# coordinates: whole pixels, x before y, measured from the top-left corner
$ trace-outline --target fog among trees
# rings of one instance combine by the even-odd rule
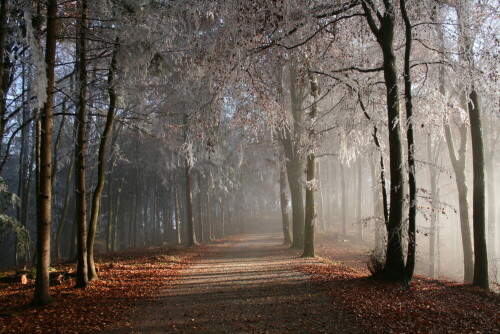
[[[497,289],[500,279],[500,178],[499,1],[458,0],[394,1],[390,0],[308,1],[89,0],[71,1],[1,0],[0,65],[1,88],[0,139],[1,210],[0,215],[0,267],[37,268],[33,305],[50,303],[49,273],[51,264],[75,261],[76,287],[84,288],[99,278],[94,254],[165,245],[195,246],[258,228],[266,229],[269,216],[279,223],[284,242],[307,257],[315,257],[315,234],[329,232],[339,242],[355,241],[370,250],[368,265],[376,278],[410,284],[415,274],[468,282],[484,289]]]

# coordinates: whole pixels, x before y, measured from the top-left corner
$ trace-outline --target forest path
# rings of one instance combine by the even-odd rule
[[[353,317],[336,308],[333,304],[331,298],[306,275],[297,268],[302,264],[322,264],[318,259],[304,259],[299,257],[300,252],[289,249],[281,244],[282,239],[279,234],[248,234],[237,240],[209,246],[210,253],[198,259],[171,285],[163,291],[159,291],[154,299],[142,301],[133,309],[126,326],[115,328],[114,333],[164,333],[168,332],[191,333],[361,333],[353,321]]]

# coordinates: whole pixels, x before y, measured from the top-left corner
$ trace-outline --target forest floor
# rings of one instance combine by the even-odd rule
[[[333,240],[319,233],[317,240],[317,258],[300,258],[301,252],[282,245],[279,233],[262,234],[248,234],[191,248],[156,248],[121,252],[98,257],[100,279],[84,290],[73,289],[74,277],[62,276],[51,289],[55,302],[45,307],[33,308],[27,306],[33,294],[33,279],[28,280],[28,284],[10,283],[0,278],[0,333],[89,333],[101,331],[115,333],[161,333],[168,332],[191,333],[453,333],[500,333],[500,296],[465,284],[435,280],[417,276],[409,288],[372,279],[366,269],[366,257],[357,245],[341,240]],[[73,270],[74,264],[55,267],[56,272],[66,273]]]

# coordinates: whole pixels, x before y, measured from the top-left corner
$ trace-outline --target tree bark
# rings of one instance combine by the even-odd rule
[[[296,64],[290,64],[290,82],[291,102],[293,121],[293,134],[290,130],[286,129],[285,140],[285,154],[288,161],[286,162],[288,181],[291,193],[292,211],[292,233],[293,235],[292,248],[303,249],[304,245],[304,223],[305,219],[303,190],[301,182],[303,170],[303,165],[302,158],[299,152],[300,144],[300,135],[302,131],[302,98],[299,90]]]
[[[400,8],[405,26],[405,48],[404,63],[405,103],[407,127],[407,146],[409,197],[408,232],[408,242],[407,259],[405,267],[405,280],[407,283],[412,280],[415,267],[416,257],[416,223],[417,195],[415,149],[415,145],[413,127],[413,114],[412,93],[411,64],[412,32],[412,26],[407,12],[405,0],[400,0]]]
[[[282,221],[283,230],[284,238],[284,245],[290,245],[292,241],[291,238],[290,224],[288,212],[288,197],[286,191],[287,191],[286,186],[286,172],[284,166],[279,166],[280,170],[280,177],[279,181],[280,187],[280,202]]]
[[[179,196],[178,191],[178,187],[176,186],[174,191],[175,193],[175,215],[176,235],[176,239],[177,245],[183,244],[182,243],[182,241],[180,227],[180,219],[181,221],[180,213]]]
[[[481,112],[479,98],[473,85],[469,98],[468,107],[471,130],[472,151],[473,161],[473,229],[474,251],[474,270],[473,285],[480,287],[484,289],[489,289],[488,266],[488,259],[486,238],[485,199],[485,192],[484,151],[481,118]]]
[[[187,220],[186,224],[187,232],[187,246],[193,246],[198,245],[196,238],[195,226],[194,217],[193,202],[192,187],[192,167],[190,163],[189,156],[186,156],[184,162],[184,167],[186,187],[185,191],[186,199],[186,216]],[[188,128],[187,130],[188,122],[188,117],[187,114],[184,118],[184,142],[187,143],[188,139]]]
[[[357,200],[356,202],[357,206],[356,210],[357,214],[358,233],[358,237],[361,241],[363,239],[364,229],[364,227],[362,221],[362,215],[361,211],[362,205],[362,158],[360,155],[357,160],[357,179],[356,177],[357,183]]]
[[[304,242],[304,246],[303,257],[315,257],[314,233],[316,217],[315,196],[317,180],[315,178],[315,169],[316,165],[315,158],[316,133],[315,128],[315,124],[317,112],[317,104],[319,92],[318,87],[318,83],[312,72],[308,71],[308,78],[310,85],[310,94],[313,101],[312,102],[309,113],[308,145],[309,145],[307,156],[306,171],[306,179],[307,183],[306,190],[306,196]]]
[[[455,173],[455,178],[458,194],[459,209],[461,236],[463,253],[464,271],[464,282],[471,282],[473,278],[473,253],[470,226],[470,219],[468,197],[468,189],[466,179],[465,167],[467,148],[467,128],[466,124],[461,124],[459,128],[460,134],[460,145],[456,153],[455,146],[449,122],[445,122],[444,126],[446,143],[453,169]],[[445,76],[445,69],[443,65],[439,66],[439,90],[442,96],[446,97]],[[444,33],[442,29],[437,29],[438,39],[439,39],[441,51],[444,52]],[[462,101],[463,109],[467,108],[465,101]]]
[[[5,72],[4,62],[6,47],[7,24],[8,0],[1,0],[0,5],[0,70],[0,90],[1,88],[0,97],[0,155],[2,154],[3,144],[2,146],[5,128],[6,98],[7,92],[5,88],[7,86],[4,81],[4,70]],[[28,24],[32,24],[29,21]]]
[[[346,177],[343,163],[341,162],[340,161],[340,165],[341,197],[341,203],[342,231],[342,237],[345,238],[347,237],[347,217],[346,219],[347,210],[346,205],[347,207],[346,188],[345,181]]]
[[[86,51],[86,17],[87,5],[86,0],[82,0],[80,4],[81,8],[81,17],[78,22],[77,43],[76,49],[77,53],[78,95],[78,111],[75,123],[77,136],[75,150],[75,175],[76,187],[75,191],[76,203],[76,217],[78,230],[77,245],[77,267],[76,288],[85,288],[88,284],[86,230],[87,211],[86,198],[86,166],[87,144],[87,112],[86,108],[87,100],[87,84]]]
[[[385,264],[382,273],[383,277],[389,280],[403,282],[405,281],[405,266],[403,254],[402,231],[404,217],[403,212],[404,205],[403,176],[403,157],[401,131],[400,116],[399,90],[397,80],[397,72],[396,57],[394,51],[394,45],[395,7],[392,1],[384,1],[385,11],[379,18],[380,28],[376,25],[372,10],[365,1],[362,3],[369,26],[375,36],[383,54],[383,66],[384,78],[386,89],[389,143],[390,167],[390,178],[391,182],[390,197],[389,219],[387,227],[388,239]]]
[[[188,157],[185,160],[185,165],[184,169],[185,171],[186,193],[186,202],[187,224],[186,222],[187,230],[187,246],[193,246],[198,244],[196,239],[194,218],[193,211],[192,186],[191,167],[189,164]]]
[[[92,205],[87,242],[88,277],[90,281],[98,279],[98,276],[95,268],[94,255],[94,245],[99,214],[100,210],[101,198],[105,183],[106,153],[107,144],[112,130],[117,98],[114,85],[114,74],[116,70],[116,57],[117,51],[115,46],[111,62],[107,80],[108,87],[109,103],[105,126],[103,132],[100,142],[98,156],[98,167],[97,184],[92,199]]]
[[[59,262],[61,258],[61,252],[60,248],[61,244],[61,238],[66,219],[70,203],[71,194],[71,190],[70,186],[74,167],[75,160],[73,154],[69,168],[66,180],[65,193],[65,197],[62,211],[56,233],[56,251],[57,261]]]
[[[52,301],[49,289],[50,244],[51,214],[51,200],[52,196],[51,185],[52,144],[54,91],[55,75],[54,71],[56,54],[56,38],[57,0],[47,0],[47,16],[46,39],[45,62],[46,62],[47,98],[43,106],[41,114],[41,129],[40,134],[39,161],[37,161],[37,228],[37,253],[36,274],[34,294],[32,305],[36,306],[48,304]]]
[[[206,202],[206,206],[207,210],[205,211],[207,212],[206,214],[208,229],[209,241],[213,241],[214,239],[213,233],[212,218],[212,209],[211,198],[209,190],[207,188]]]
[[[429,170],[431,189],[430,188],[431,193],[430,197],[431,207],[430,221],[429,242],[429,268],[428,273],[429,277],[435,277],[436,249],[436,223],[437,213],[439,208],[437,204],[437,173],[436,169],[434,165],[435,161],[434,157],[435,155],[432,149],[432,140],[429,132],[427,146],[429,165]]]

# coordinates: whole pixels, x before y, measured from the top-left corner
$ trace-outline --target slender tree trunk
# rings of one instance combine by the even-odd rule
[[[39,156],[39,160],[37,166],[37,174],[38,184],[37,191],[37,249],[36,274],[34,294],[32,305],[36,306],[50,303],[52,300],[49,289],[49,277],[50,255],[51,201],[52,195],[51,186],[52,142],[54,90],[55,77],[54,73],[56,53],[56,34],[57,4],[57,0],[47,0],[46,50],[45,55],[47,83],[47,98],[43,106],[41,114],[41,122]]]
[[[400,9],[405,25],[405,50],[404,63],[405,103],[407,127],[406,135],[407,135],[408,174],[409,194],[409,202],[408,227],[408,242],[407,259],[405,267],[405,279],[407,283],[412,280],[415,267],[416,257],[416,228],[417,190],[416,173],[415,150],[415,145],[413,127],[413,115],[412,92],[411,66],[412,30],[412,26],[406,8],[406,0],[400,0]]]
[[[107,144],[113,127],[113,122],[117,97],[114,85],[114,75],[116,68],[116,57],[117,51],[115,46],[107,79],[108,87],[109,103],[105,126],[100,142],[98,156],[98,167],[97,184],[92,199],[92,205],[87,242],[88,277],[90,281],[98,279],[94,259],[94,247],[96,232],[100,209],[101,198],[105,183],[106,153]]]
[[[196,197],[197,201],[197,209],[198,215],[197,219],[198,223],[199,239],[201,243],[205,243],[204,225],[203,204],[203,200],[201,190],[201,177],[199,173],[197,175],[198,185],[199,191]]]
[[[66,100],[63,100],[62,105],[62,111],[63,115],[61,120],[54,145],[53,156],[52,176],[51,181],[53,189],[55,187],[54,186],[57,174],[59,169],[58,164],[59,160],[58,156],[60,143],[62,138],[62,131],[63,131],[66,119],[66,111],[67,113],[66,104]]]
[[[194,219],[193,210],[192,186],[191,168],[188,160],[186,157],[185,164],[185,168],[184,166],[185,171],[186,191],[186,202],[187,224],[186,222],[187,230],[187,246],[193,246],[198,244],[196,240]]]
[[[381,205],[385,225],[387,230],[389,222],[389,216],[388,201],[386,181],[385,174],[385,167],[383,155],[383,151],[382,151],[378,135],[378,128],[376,124],[373,127],[372,137],[376,146],[380,151],[380,158],[379,162],[380,168],[380,178],[382,201],[382,207]],[[358,92],[358,101],[363,111],[365,116],[368,120],[372,120],[371,116],[368,113],[361,98],[361,96]],[[376,177],[373,177],[374,182]],[[374,168],[371,169],[374,170]]]
[[[375,255],[380,256],[382,252],[383,245],[382,244],[382,230],[381,225],[379,222],[379,217],[382,222],[384,220],[382,210],[382,205],[380,199],[380,191],[379,189],[380,185],[377,179],[377,174],[376,167],[373,161],[374,160],[370,160],[371,169],[372,189],[373,212],[374,218],[374,225],[375,241],[374,239],[375,247]]]
[[[130,231],[130,238],[129,240],[134,248],[137,248],[137,239],[138,227],[137,229],[138,221],[138,217],[140,213],[140,201],[139,186],[139,182],[138,178],[139,178],[138,168],[137,165],[134,169],[134,194],[135,198],[134,207],[134,213]],[[135,157],[138,161],[138,139],[136,139],[135,144]]]
[[[221,237],[224,237],[226,232],[226,219],[224,203],[224,199],[221,199]]]
[[[470,87],[468,87],[467,106],[470,121],[472,152],[473,172],[473,231],[474,253],[474,266],[473,285],[478,286],[485,289],[489,289],[488,266],[488,256],[486,238],[486,219],[485,196],[485,164],[480,101],[474,83],[470,83]],[[462,45],[462,51],[466,62],[470,71],[475,71],[473,44],[472,25],[470,21],[470,3],[467,1],[459,1],[457,9],[457,15],[459,23],[459,28]]]
[[[206,202],[206,209],[207,207],[206,213],[206,217],[208,228],[209,241],[213,241],[214,240],[212,232],[213,232],[212,219],[212,215],[211,198],[210,193],[207,189]]]
[[[431,209],[430,220],[429,243],[429,271],[428,273],[430,277],[435,277],[435,269],[436,255],[435,257],[436,249],[436,225],[437,209],[438,211],[436,192],[437,194],[437,173],[435,168],[434,163],[432,148],[432,139],[429,133],[427,146],[429,163],[429,170],[431,189]]]
[[[116,213],[114,216],[114,220],[112,228],[111,243],[112,247],[111,248],[112,251],[116,251],[118,250],[117,243],[117,228],[118,224],[119,214],[121,210],[121,199],[122,195],[123,179],[122,179],[119,184],[116,197],[117,197],[116,201],[116,205],[114,211]]]
[[[175,193],[175,217],[176,233],[177,245],[183,244],[182,243],[182,241],[180,227],[180,223],[181,219],[180,214],[180,209],[179,200],[178,187],[176,186],[174,191]]]
[[[65,192],[65,197],[62,211],[57,229],[56,234],[56,247],[57,261],[59,262],[61,258],[61,250],[60,248],[61,244],[61,240],[62,234],[66,219],[70,203],[71,195],[71,181],[73,173],[74,166],[75,160],[73,154],[66,179]]]
[[[286,186],[286,172],[284,166],[279,166],[280,170],[280,201],[282,221],[284,238],[284,245],[290,245],[292,241],[291,238],[290,224],[288,212],[288,199],[286,191],[287,191]]]
[[[5,89],[7,85],[4,84],[4,71],[5,73],[4,59],[7,55],[5,54],[6,48],[7,24],[8,0],[1,0],[0,5],[0,70],[0,86],[1,90],[0,95],[0,156],[2,153],[3,148],[2,146],[5,127],[6,100],[6,96],[7,92]],[[28,24],[32,24],[29,21]]]
[[[314,235],[316,215],[315,198],[316,185],[317,181],[315,178],[315,168],[316,164],[315,159],[315,153],[316,137],[315,124],[317,112],[317,104],[319,93],[317,80],[312,73],[313,72],[308,71],[308,78],[310,85],[310,94],[313,101],[309,113],[309,125],[308,134],[309,144],[306,167],[306,178],[307,182],[306,191],[306,197],[304,242],[304,246],[303,257],[314,257],[315,255]]]
[[[362,157],[360,156],[358,157],[357,166],[357,200],[356,202],[357,206],[356,210],[357,214],[358,232],[358,237],[361,241],[363,239],[364,229],[364,227],[362,221],[362,215],[361,211],[362,205]]]
[[[30,181],[30,172],[32,168],[31,164],[33,163],[33,159],[29,162],[30,158],[29,139],[30,131],[28,126],[26,126],[21,129],[21,145],[19,161],[19,177],[18,192],[20,199],[20,204],[17,208],[17,218],[21,225],[27,228],[27,217],[29,209]],[[29,110],[26,104],[26,95],[24,91],[26,86],[25,84],[26,72],[24,63],[22,66],[22,102],[23,106],[22,111],[22,125],[29,121]],[[23,265],[27,262],[27,258],[28,250],[20,259],[17,252],[18,247],[16,245],[16,266]]]
[[[320,222],[321,227],[324,231],[327,227],[326,226],[326,220],[324,194],[324,186],[322,186],[323,182],[319,185],[319,189],[318,196],[319,194],[320,212],[321,215]],[[322,165],[317,159],[316,161],[316,168],[317,180],[321,180],[324,173],[324,170]],[[326,186],[326,181],[325,184]]]
[[[290,82],[291,102],[293,121],[293,134],[288,130],[286,130],[285,141],[286,141],[285,154],[288,160],[286,165],[289,185],[291,194],[292,208],[292,229],[293,237],[292,248],[303,249],[304,245],[304,224],[305,220],[304,203],[304,196],[301,182],[303,170],[303,164],[301,154],[299,153],[300,143],[300,138],[302,131],[302,99],[300,91],[300,87],[298,87],[298,77],[296,63],[290,66]]]
[[[150,240],[151,242],[150,246],[157,246],[158,242],[156,237],[158,234],[159,230],[158,226],[159,222],[158,215],[158,206],[157,199],[159,194],[158,193],[158,184],[157,175],[155,172],[154,183],[154,191],[152,201],[153,201],[152,220],[152,228]]]
[[[347,203],[346,188],[345,181],[346,177],[343,163],[341,161],[340,163],[340,167],[341,189],[341,201],[342,229],[342,237],[345,238],[347,237],[347,220],[346,215],[347,207],[346,209]]]
[[[468,197],[468,189],[466,180],[465,165],[467,146],[467,127],[464,123],[460,125],[460,147],[456,153],[454,142],[449,123],[447,121],[444,125],[446,143],[452,165],[454,171],[458,194],[459,209],[461,236],[463,253],[464,271],[464,281],[471,282],[473,277],[473,255],[470,225],[470,219]],[[440,93],[445,97],[444,72],[444,67],[440,66]]]
[[[108,208],[108,219],[106,231],[106,251],[109,251],[108,252],[112,250],[112,242],[111,242],[113,230],[113,221],[115,212],[113,206],[113,176],[111,171],[112,169],[111,167],[110,170],[108,177],[108,183],[107,192],[108,200],[107,204]]]
[[[196,238],[195,226],[194,217],[193,202],[192,187],[192,168],[189,157],[190,156],[186,155],[184,163],[185,163],[184,167],[186,187],[185,186],[186,204],[186,216],[187,220],[186,224],[187,234],[187,246],[193,246],[198,245]],[[188,128],[187,130],[188,122],[188,117],[187,114],[184,118],[184,142],[187,143],[188,141]]]
[[[78,86],[78,113],[75,122],[77,137],[75,151],[75,175],[76,187],[75,191],[76,203],[76,217],[78,229],[77,248],[77,267],[76,288],[85,288],[88,284],[86,230],[87,211],[86,198],[86,166],[87,144],[87,112],[86,108],[87,100],[87,80],[86,57],[86,17],[87,5],[86,0],[82,0],[80,4],[81,8],[81,17],[78,23],[77,42],[77,64]]]

